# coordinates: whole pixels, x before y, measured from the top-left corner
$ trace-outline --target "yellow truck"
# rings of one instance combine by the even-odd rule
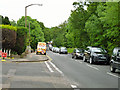
[[[39,54],[46,55],[46,43],[44,42],[38,42],[37,47],[36,54]]]

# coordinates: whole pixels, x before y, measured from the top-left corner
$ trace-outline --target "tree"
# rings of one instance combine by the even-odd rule
[[[2,24],[7,25],[11,25],[8,17],[6,15],[5,18],[3,16],[2,20]]]
[[[27,16],[27,21],[28,23],[27,23],[27,27],[29,29],[29,23],[30,23],[30,38],[29,38],[29,35],[27,37],[29,40],[26,40],[29,41],[30,40],[31,43],[31,46],[34,50],[36,49],[37,45],[38,42],[43,42],[45,39],[44,39],[44,33],[42,31],[41,27],[40,27],[40,24],[36,20],[31,18],[31,17]],[[17,21],[17,26],[25,26],[25,17],[24,16]],[[28,33],[29,34],[29,33]],[[29,43],[28,44],[29,44]]]

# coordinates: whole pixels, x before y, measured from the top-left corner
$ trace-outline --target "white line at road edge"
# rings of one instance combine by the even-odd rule
[[[54,72],[47,62],[46,60],[45,63],[50,72]]]
[[[49,62],[57,71],[63,75],[64,75],[62,71],[58,68],[50,61]]]
[[[96,70],[100,70],[99,69],[88,64],[85,64],[88,66]]]
[[[71,85],[72,88],[77,88],[77,86],[75,85]]]
[[[107,74],[115,77],[120,78],[120,77],[114,74],[107,72]]]

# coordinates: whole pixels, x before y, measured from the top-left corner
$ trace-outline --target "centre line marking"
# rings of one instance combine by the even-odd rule
[[[50,61],[49,62],[57,71],[63,75],[64,75],[62,71],[58,68]]]
[[[85,64],[88,66],[96,70],[100,70],[99,69],[88,64]]]
[[[50,72],[54,72],[47,62],[45,60],[45,63]]]
[[[107,72],[107,74],[115,77],[120,78],[120,77],[114,74]]]

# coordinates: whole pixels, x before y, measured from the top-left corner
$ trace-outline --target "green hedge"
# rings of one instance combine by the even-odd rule
[[[17,31],[17,28],[13,26],[7,25],[0,25],[0,28],[12,30]]]
[[[28,29],[24,27],[17,27],[17,33],[16,44],[14,48],[12,49],[16,52],[17,52],[18,55],[20,55],[24,52],[26,48],[27,36]]]
[[[68,53],[72,53],[74,49],[75,48],[67,48],[68,52]]]

